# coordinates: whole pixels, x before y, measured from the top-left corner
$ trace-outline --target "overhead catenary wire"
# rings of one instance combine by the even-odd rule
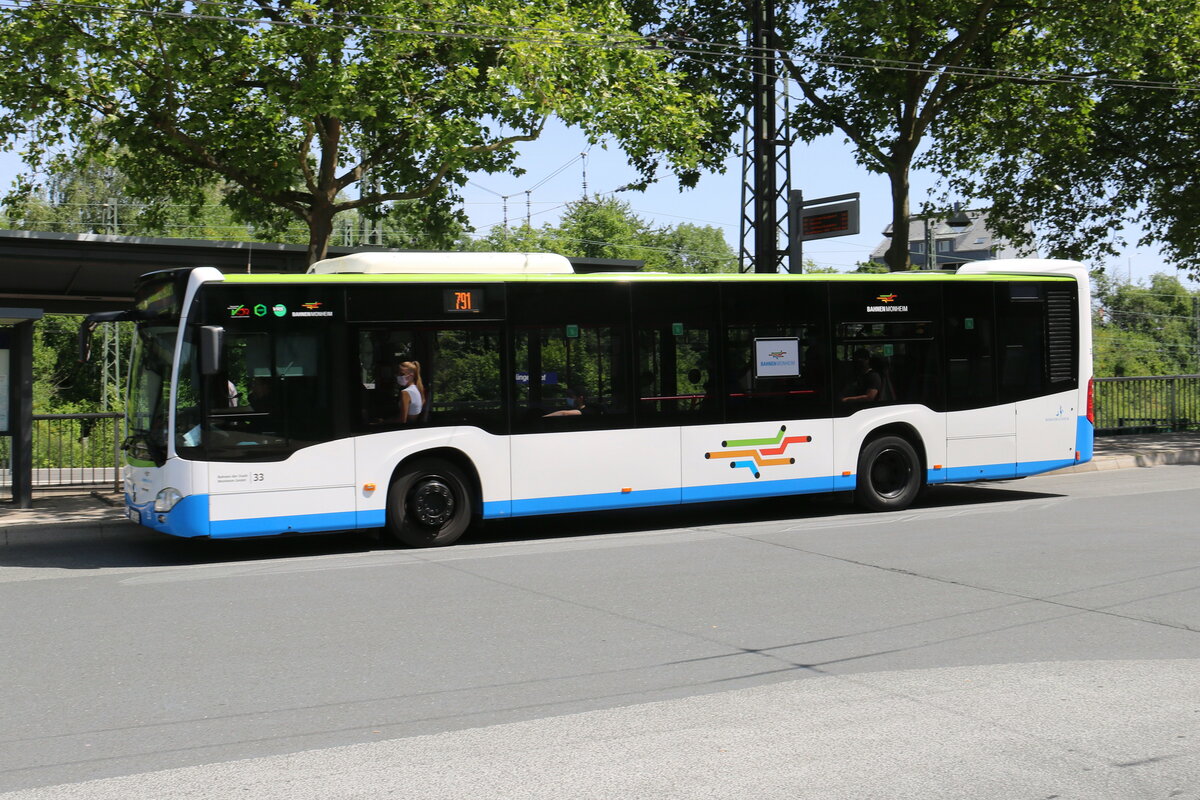
[[[543,186],[548,182],[559,175],[577,161],[581,159],[586,159],[587,151],[573,157],[532,186],[523,190],[505,195],[484,186],[474,179],[468,180],[467,183],[501,199],[503,207],[504,227],[508,228],[508,200],[522,191],[526,196],[526,225],[530,224],[532,215],[532,192]]]

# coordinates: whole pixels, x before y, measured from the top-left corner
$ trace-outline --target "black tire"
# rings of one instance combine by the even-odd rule
[[[856,503],[865,509],[873,511],[901,510],[908,507],[916,500],[924,484],[919,456],[909,441],[899,436],[887,435],[871,440],[864,445],[859,457],[855,497]]]
[[[411,547],[433,547],[450,545],[459,539],[470,527],[472,516],[471,498],[467,482],[460,469],[449,462],[439,459],[422,459],[404,467],[389,488],[385,533],[389,540]]]

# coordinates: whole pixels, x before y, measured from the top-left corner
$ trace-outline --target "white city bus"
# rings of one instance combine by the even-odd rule
[[[575,274],[568,259],[548,254],[375,254],[320,261],[304,275],[224,275],[212,268],[159,272],[142,277],[130,318],[137,320],[138,344],[130,388],[125,493],[131,519],[175,536],[224,538],[377,528],[409,546],[450,545],[477,521],[530,515],[845,491],[871,511],[906,508],[926,485],[1022,477],[1088,461],[1093,441],[1088,275],[1080,263],[1045,260],[980,262],[949,272],[854,275],[679,275],[624,273]],[[404,405],[400,364],[419,364],[421,385]]]

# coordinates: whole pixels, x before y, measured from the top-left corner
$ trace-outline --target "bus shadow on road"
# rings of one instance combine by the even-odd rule
[[[376,531],[354,531],[230,540],[178,539],[118,520],[104,523],[39,531],[34,527],[9,529],[11,534],[0,542],[0,568],[87,570],[182,566],[341,555],[395,549]],[[846,495],[809,495],[681,506],[668,506],[562,515],[551,515],[492,521],[470,532],[454,547],[467,548],[482,544],[575,538],[598,535],[771,522],[845,520],[861,513]],[[1015,483],[938,486],[913,506],[914,510],[1017,502],[1055,498],[1062,494],[1034,491]]]
[[[682,506],[668,506],[568,515],[552,515],[493,521],[462,539],[458,546],[468,546],[475,543],[565,538],[611,533],[626,533],[667,529],[694,528],[751,523],[787,522],[797,520],[818,521],[824,518],[841,520],[868,513],[856,508],[849,493],[783,497]],[[1065,496],[1059,493],[1034,491],[1015,482],[1009,483],[969,484],[937,486],[909,509],[940,508],[1049,499]]]

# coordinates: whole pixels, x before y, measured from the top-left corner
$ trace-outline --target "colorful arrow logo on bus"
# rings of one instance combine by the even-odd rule
[[[897,299],[898,295],[894,293],[890,294],[880,295],[875,298],[882,302],[887,303],[893,302]]]
[[[760,476],[760,467],[776,466],[794,464],[796,459],[789,457],[781,457],[791,444],[811,442],[812,436],[785,436],[786,426],[781,426],[776,436],[772,438],[758,439],[728,440],[721,443],[722,448],[734,448],[729,450],[706,452],[705,459],[721,458],[742,459],[731,461],[730,467],[735,469],[742,467],[749,469],[757,480]]]

